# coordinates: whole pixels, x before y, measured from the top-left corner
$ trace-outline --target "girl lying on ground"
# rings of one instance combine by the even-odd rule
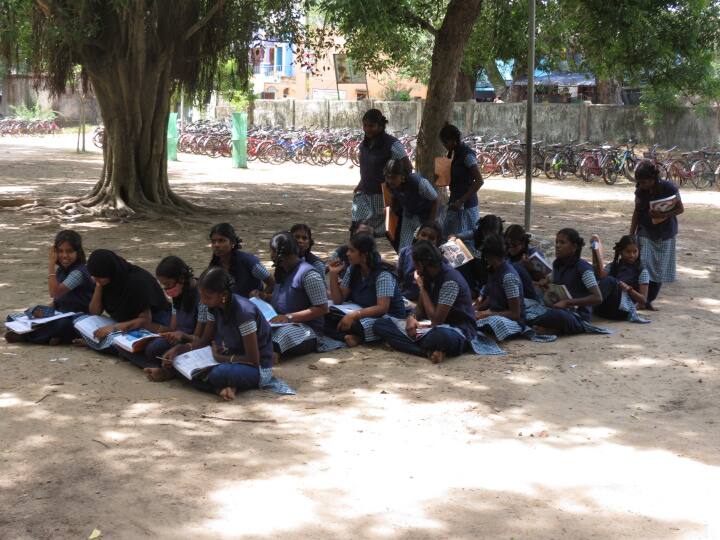
[[[237,237],[234,228],[228,223],[221,223],[212,227],[209,235],[213,254],[208,267],[221,267],[230,274],[234,281],[234,293],[248,298],[253,291],[261,290],[265,284],[265,293],[271,293],[274,281],[268,270],[264,267],[256,256],[242,251],[241,239]]]
[[[48,292],[52,302],[52,309],[58,312],[73,312],[81,314],[88,312],[95,285],[87,269],[85,256],[80,235],[72,230],[61,230],[57,235],[49,251],[48,266]],[[10,331],[5,334],[5,339],[9,342],[23,342],[55,345],[71,343],[78,335],[73,326],[74,317],[68,317],[49,322],[28,333],[20,334]],[[30,316],[35,317],[44,315],[36,310]],[[9,316],[7,320],[12,320],[14,316]]]
[[[339,276],[345,269],[345,265],[338,260],[331,263],[329,267],[331,300],[337,305],[347,301],[360,305],[362,309],[340,316],[331,311],[325,318],[325,333],[335,339],[344,340],[351,347],[378,339],[373,333],[373,325],[378,318],[388,315],[400,318],[405,317],[405,308],[392,265],[384,262],[377,251],[374,239],[367,234],[359,234],[352,237],[348,245],[347,256],[350,266],[341,281]]]
[[[427,356],[434,363],[440,363],[448,356],[458,356],[468,349],[469,342],[475,338],[477,333],[470,289],[461,274],[447,263],[437,246],[427,240],[418,240],[412,247],[412,256],[416,270],[416,280],[420,288],[420,293],[415,314],[404,319],[395,317],[377,319],[373,328],[375,335],[386,340],[388,344],[396,350],[420,356]],[[430,319],[431,329],[421,336],[418,333],[418,320]]]

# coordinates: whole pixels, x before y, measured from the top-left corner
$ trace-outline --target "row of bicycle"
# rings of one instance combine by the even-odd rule
[[[16,136],[39,135],[55,134],[60,128],[54,120],[42,119],[28,119],[13,117],[0,118],[0,136]]]
[[[657,144],[641,154],[636,153],[634,140],[621,145],[598,145],[590,143],[546,144],[540,141],[533,143],[531,166],[533,177],[543,174],[548,178],[565,180],[573,176],[588,182],[601,179],[612,186],[621,175],[634,183],[634,170],[640,160],[649,159],[657,166],[661,179],[668,179],[680,187],[690,183],[697,189],[706,189],[714,185],[720,187],[720,149],[707,148],[686,152],[678,152],[676,147],[663,149]],[[467,136],[464,142],[474,148],[483,174],[520,177],[525,175],[527,146],[519,140],[493,139],[489,141],[479,136]]]

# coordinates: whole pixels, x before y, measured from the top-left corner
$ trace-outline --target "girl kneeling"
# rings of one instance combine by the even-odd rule
[[[412,254],[416,270],[416,279],[420,288],[420,294],[415,313],[405,320],[381,319],[374,324],[374,331],[377,336],[383,338],[394,348],[400,351],[421,356],[428,356],[433,363],[442,362],[446,356],[458,356],[468,348],[468,343],[476,337],[477,333],[470,289],[462,275],[445,261],[439,249],[429,241],[417,241],[412,247]],[[418,319],[430,319],[431,328],[419,338]]]

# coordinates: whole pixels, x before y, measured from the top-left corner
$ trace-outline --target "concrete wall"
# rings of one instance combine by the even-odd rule
[[[605,142],[624,142],[631,137],[643,144],[658,143],[666,147],[676,145],[686,150],[719,144],[720,139],[720,110],[716,108],[705,114],[687,107],[668,114],[666,119],[654,126],[649,125],[642,110],[634,106],[596,105],[585,103],[561,104],[539,103],[534,106],[534,139],[550,143],[578,141]],[[390,102],[369,100],[359,101],[322,101],[256,100],[255,105],[255,126],[273,125],[285,127],[360,128],[362,114],[371,107],[380,109],[389,121],[388,129],[392,133],[416,134],[420,125],[423,106],[422,101]],[[475,133],[488,137],[524,138],[526,113],[525,103],[485,103],[463,102],[453,104],[450,121],[464,133]]]

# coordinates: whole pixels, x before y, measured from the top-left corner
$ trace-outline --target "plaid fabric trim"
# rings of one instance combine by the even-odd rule
[[[252,321],[247,321],[239,325],[238,329],[240,333],[243,337],[250,335],[257,332],[257,325],[255,321],[251,320]]]
[[[260,263],[256,263],[251,270],[251,274],[257,279],[264,281],[268,279],[270,275],[269,271]]]
[[[398,140],[392,144],[391,149],[391,158],[396,160],[401,159],[408,156],[407,155],[404,145]]]
[[[502,341],[514,335],[521,334],[523,329],[517,322],[505,317],[497,315],[493,315],[477,321],[477,325],[480,329],[489,327],[495,335],[498,340]]]
[[[597,287],[598,285],[594,272],[590,270],[588,270],[583,273],[581,278],[584,286],[589,290],[594,287]]]
[[[272,341],[279,346],[281,354],[309,340],[317,339],[315,332],[308,326],[299,323],[280,327],[273,330]]]
[[[437,303],[450,306],[454,305],[456,300],[459,293],[459,284],[452,280],[448,280],[443,283],[440,289]]]
[[[313,268],[321,275],[319,276],[325,276],[326,271],[326,267],[325,263],[321,260],[319,260],[319,259],[312,263]]]
[[[459,212],[451,211],[447,211],[444,227],[444,236],[454,235],[463,239],[467,239],[471,238],[476,224],[479,219],[479,215],[478,206],[468,208],[462,208]],[[467,237],[462,234],[467,232]]]
[[[520,295],[520,282],[519,277],[515,274],[508,272],[503,277],[503,288],[506,298],[510,299],[514,298],[518,298]]]
[[[328,303],[327,291],[325,281],[318,272],[312,271],[308,271],[303,278],[302,284],[304,289],[308,296],[313,306],[320,306]]]
[[[416,233],[421,224],[421,220],[416,216],[410,216],[404,215],[402,221],[399,243],[398,247],[398,251],[412,244]]]
[[[419,177],[418,192],[420,196],[428,200],[433,201],[437,199],[437,192],[430,182],[424,177]]]
[[[386,297],[390,297],[394,296],[395,289],[396,285],[396,281],[394,277],[388,271],[383,271],[379,273],[376,279],[376,294],[377,298]]]
[[[344,273],[340,281],[340,286],[343,288],[350,288],[351,268],[348,268]]]
[[[352,205],[352,222],[366,220],[374,229],[376,235],[380,235],[384,234],[385,228],[385,212],[384,199],[382,194],[374,194],[356,193],[353,198]]]
[[[66,278],[62,283],[62,284],[70,290],[72,290],[76,288],[82,284],[84,280],[84,276],[82,272],[78,270],[72,270]]]
[[[476,157],[475,153],[471,152],[467,153],[464,159],[464,164],[467,168],[471,168],[478,165],[477,157]]]
[[[374,334],[373,327],[378,318],[370,317],[366,317],[359,320],[359,321],[364,331],[364,338],[366,342],[371,342],[380,340],[381,339]]]
[[[214,316],[206,305],[202,303],[198,303],[198,322],[204,323],[212,321],[216,321]]]
[[[640,254],[643,265],[647,270],[651,281],[658,283],[674,282],[676,279],[676,238],[654,241],[647,237],[643,236],[639,236],[638,241],[640,245]]]
[[[639,276],[638,281],[639,284],[649,284],[650,280],[650,275],[647,269],[643,268]]]

